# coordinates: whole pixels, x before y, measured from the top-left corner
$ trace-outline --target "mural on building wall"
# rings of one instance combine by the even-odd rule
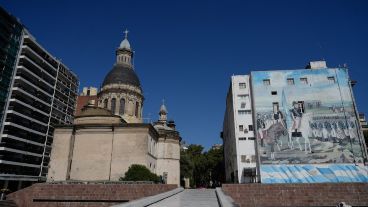
[[[354,110],[348,79],[347,69],[340,69],[311,69],[276,71],[260,71],[252,72],[252,85],[254,97],[254,106],[258,149],[261,164],[310,164],[333,163],[363,163],[362,139],[360,139],[357,119]]]

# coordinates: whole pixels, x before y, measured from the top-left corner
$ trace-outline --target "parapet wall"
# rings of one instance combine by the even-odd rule
[[[256,183],[254,184],[223,184],[222,189],[224,193],[232,198],[236,204],[242,207],[255,206],[259,207],[272,206],[336,206],[338,203],[343,202],[352,206],[368,206],[368,183],[325,183],[303,184],[262,184]]]
[[[19,207],[27,206],[28,207],[41,207],[46,206],[51,207],[56,206],[60,207],[64,206],[73,207],[80,207],[109,206],[130,201],[144,197],[150,196],[165,192],[177,188],[177,185],[155,184],[58,184],[38,183],[40,184],[35,184],[29,187],[10,194],[7,197],[8,200],[13,200],[17,205]]]

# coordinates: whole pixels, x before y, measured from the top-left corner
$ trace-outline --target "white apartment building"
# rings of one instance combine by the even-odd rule
[[[222,136],[224,144],[225,164],[226,182],[243,183],[255,182],[256,174],[256,164],[255,141],[255,137],[252,114],[252,106],[251,93],[248,75],[233,75],[231,78],[231,82],[226,101],[226,108]]]

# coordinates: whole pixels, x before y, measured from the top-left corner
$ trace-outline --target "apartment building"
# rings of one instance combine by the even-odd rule
[[[226,101],[226,110],[224,119],[222,136],[224,144],[225,163],[226,181],[229,182],[242,183],[251,182],[255,182],[256,174],[255,135],[252,114],[252,104],[249,77],[248,75],[233,75],[231,79],[230,85]]]
[[[10,76],[7,87],[3,87],[1,93],[6,95],[1,123],[0,136],[0,186],[14,190],[27,186],[33,182],[44,181],[48,171],[48,166],[53,138],[54,125],[63,124],[69,124],[73,123],[77,94],[79,85],[79,81],[76,75],[66,66],[61,61],[54,57],[38,43],[28,30],[21,26],[19,41],[19,49],[15,57],[15,63]],[[22,25],[13,17],[13,25]],[[5,21],[5,15],[3,10],[1,22]],[[9,35],[18,38],[18,33]]]

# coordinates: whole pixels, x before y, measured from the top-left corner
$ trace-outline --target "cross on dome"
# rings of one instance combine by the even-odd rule
[[[127,38],[128,36],[129,31],[126,29],[125,30],[123,33],[125,34],[125,36],[124,40],[120,43],[120,47],[118,48],[125,49],[131,50],[130,44]]]
[[[125,34],[125,39],[127,39],[129,31],[126,29],[125,30],[123,33]]]

